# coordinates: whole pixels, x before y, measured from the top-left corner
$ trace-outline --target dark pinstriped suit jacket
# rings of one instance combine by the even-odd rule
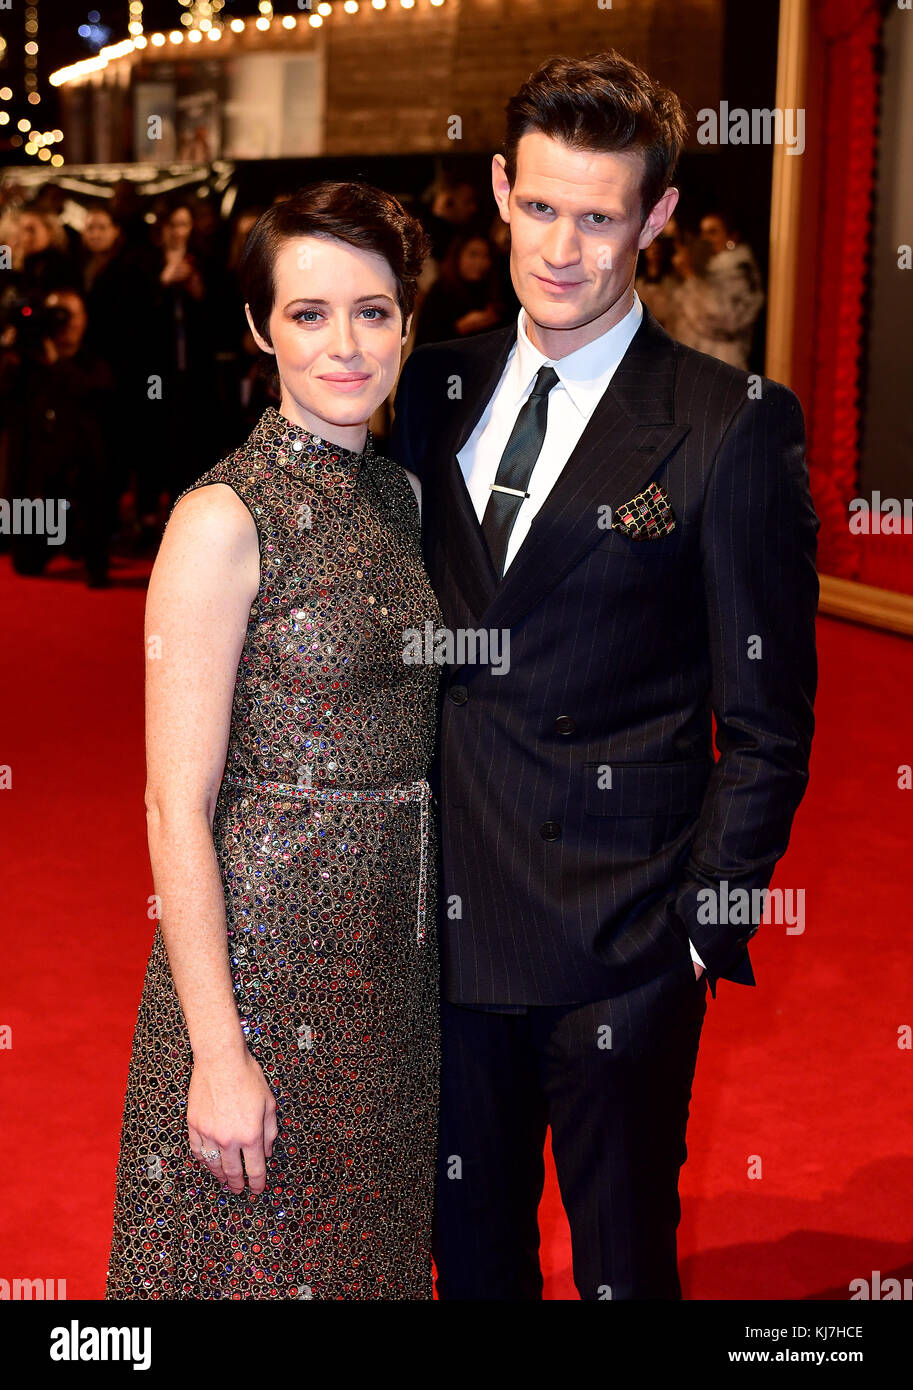
[[[472,664],[444,670],[438,772],[442,827],[444,993],[458,1003],[562,1004],[608,997],[688,960],[690,936],[711,976],[754,984],[746,945],[758,925],[709,921],[701,889],[763,889],[787,846],[791,823],[807,782],[817,671],[813,629],[819,588],[814,563],[818,524],[808,492],[802,409],[789,389],[763,378],[761,399],[749,399],[747,374],[672,341],[645,307],[642,323],[566,466],[500,584],[497,580],[456,457],[492,396],[516,336],[516,327],[419,349],[406,361],[397,395],[392,455],[422,479],[426,562],[449,629],[510,629],[509,672]],[[618,508],[654,479],[666,489],[677,522],[661,539],[638,540],[606,527],[604,507]],[[712,712],[720,757],[713,761]]]

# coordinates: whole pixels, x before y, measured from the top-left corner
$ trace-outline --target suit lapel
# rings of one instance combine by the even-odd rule
[[[434,507],[435,545],[472,615],[477,618],[490,604],[499,585],[463,475],[457,455],[476,426],[494,392],[516,338],[516,328],[512,325],[495,334],[486,335],[485,352],[470,352],[459,365],[463,409],[455,412],[449,428],[441,441],[442,474]],[[483,344],[466,343],[474,348]]]
[[[479,615],[482,627],[511,627],[563,578],[604,535],[608,522],[605,507],[613,510],[642,489],[691,427],[674,423],[673,400],[675,365],[675,344],[644,306],[643,320],[587,426],[501,582],[492,593],[490,604]],[[481,530],[469,503],[470,515],[486,556]]]

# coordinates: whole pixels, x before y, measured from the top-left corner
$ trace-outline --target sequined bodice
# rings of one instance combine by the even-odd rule
[[[421,560],[419,512],[409,480],[400,467],[376,452],[371,434],[361,455],[318,438],[268,407],[245,444],[198,481],[228,483],[247,505],[257,525],[261,552],[259,590],[252,607],[237,675],[225,772],[227,776],[302,786],[381,787],[425,778],[433,749],[438,667],[409,662],[408,633],[442,621]]]

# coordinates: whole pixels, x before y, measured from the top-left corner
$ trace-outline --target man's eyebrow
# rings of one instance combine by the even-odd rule
[[[329,301],[316,297],[298,296],[285,305],[286,310],[294,304],[300,303],[323,306],[329,306]],[[360,296],[352,302],[358,304],[380,299],[384,299],[391,303],[395,302],[392,297],[384,292],[381,292],[377,294]]]

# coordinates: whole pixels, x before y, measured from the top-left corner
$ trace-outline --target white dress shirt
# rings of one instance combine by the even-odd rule
[[[592,342],[555,361],[543,355],[527,336],[525,310],[519,310],[517,339],[494,393],[477,425],[457,456],[478,518],[481,523],[502,456],[520,409],[531,393],[539,368],[550,364],[560,377],[549,394],[546,435],[526,489],[530,495],[521,502],[506,552],[505,573],[528,532],[532,522],[564,468],[641,323],[642,305],[635,291],[632,307],[620,322]]]
[[[559,379],[548,395],[547,425],[544,441],[527,485],[528,496],[521,502],[508,543],[504,568],[506,572],[528,533],[533,520],[551,492],[629,346],[642,320],[643,307],[635,291],[631,308],[617,324],[591,342],[554,361],[533,345],[526,331],[526,313],[522,307],[517,319],[517,339],[493,394],[477,424],[457,456],[478,519],[481,523],[502,456],[521,407],[529,396],[541,366],[552,365]],[[704,965],[690,941],[692,960]]]

